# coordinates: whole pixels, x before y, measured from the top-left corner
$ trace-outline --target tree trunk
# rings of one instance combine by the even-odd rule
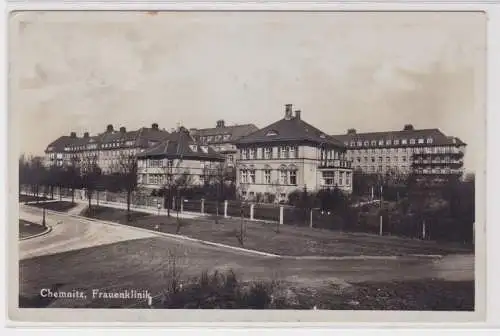
[[[54,187],[52,184],[50,187],[51,197],[51,199],[54,199]]]
[[[91,194],[90,190],[87,190],[87,194],[89,205],[88,204],[89,211],[90,213],[91,207]]]
[[[131,195],[131,190],[127,190],[127,220],[130,221],[130,211]]]
[[[74,186],[71,190],[72,202],[72,204],[75,204],[75,190]]]
[[[96,194],[97,207],[98,205],[99,207],[99,192],[97,189]]]

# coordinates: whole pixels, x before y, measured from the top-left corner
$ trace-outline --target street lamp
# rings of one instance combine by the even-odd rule
[[[161,203],[158,201],[157,203],[158,215],[159,216],[160,215]]]

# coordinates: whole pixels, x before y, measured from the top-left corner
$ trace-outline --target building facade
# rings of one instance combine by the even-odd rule
[[[358,169],[366,173],[386,174],[391,173],[406,175],[412,173],[420,175],[463,175],[463,161],[466,144],[457,137],[447,136],[438,129],[416,129],[411,125],[405,125],[403,130],[398,131],[363,133],[357,133],[355,129],[349,129],[345,135],[334,135],[333,137],[344,143],[347,148],[347,157],[352,163],[353,169]]]
[[[137,155],[138,163],[138,186],[150,190],[158,190],[173,185],[188,187],[205,183],[207,179],[218,173],[225,160],[223,156],[217,153],[209,145],[198,144],[184,127],[180,127],[177,131],[172,133],[163,141],[159,144],[142,152]]]
[[[202,145],[208,145],[217,152],[225,157],[226,166],[230,167],[234,167],[236,159],[237,150],[235,143],[237,140],[258,130],[256,126],[252,124],[249,124],[226,126],[224,120],[218,120],[215,128],[209,128],[199,129],[191,128],[190,132],[196,142]]]
[[[343,143],[328,135],[301,119],[301,111],[296,111],[293,115],[292,104],[286,104],[284,118],[240,139],[236,143],[238,153],[236,165],[237,171],[237,185],[240,195],[244,198],[251,199],[260,194],[266,199],[273,199],[277,201],[284,201],[290,193],[298,189],[313,191],[323,188],[332,188],[337,187],[348,193],[352,193],[352,171],[350,163],[346,157],[346,149]]]
[[[150,129],[145,127],[132,131],[127,131],[125,127],[121,127],[117,132],[111,124],[107,126],[105,132],[91,137],[87,131],[81,137],[77,137],[76,132],[71,132],[70,136],[62,136],[47,146],[45,153],[45,166],[63,166],[78,163],[82,164],[88,161],[91,161],[99,166],[103,173],[112,173],[119,170],[123,157],[135,156],[139,153],[158,144],[168,137],[169,133],[159,128],[157,123],[153,123]]]

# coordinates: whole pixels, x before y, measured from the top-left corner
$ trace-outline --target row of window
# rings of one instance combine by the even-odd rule
[[[256,159],[272,159],[276,154],[276,158],[298,158],[298,146],[281,146],[276,148],[278,149],[274,153],[273,147],[255,148],[246,148],[241,150],[241,157],[243,160]]]
[[[412,160],[415,162],[423,162],[421,161],[430,162],[434,162],[438,163],[442,162],[449,163],[459,163],[463,162],[459,160],[454,160],[450,157],[437,157],[430,160]],[[378,157],[378,160],[376,160],[376,157],[370,157],[365,156],[364,158],[360,157],[356,157],[355,161],[354,159],[354,164],[365,162],[364,163],[370,162],[374,163],[375,162],[384,162],[382,155]],[[411,158],[404,156],[399,157],[397,156],[393,157],[389,156],[385,157],[385,162],[409,162]]]
[[[323,160],[333,159],[338,160],[342,160],[346,158],[346,153],[342,153],[337,151],[331,150],[321,149],[320,152],[320,159]]]
[[[331,187],[336,186],[350,186],[352,177],[350,172],[338,171],[326,171],[322,173],[322,185]]]
[[[198,138],[201,143],[219,142],[224,141],[229,141],[229,140],[231,136],[230,134],[218,134],[220,135],[202,136],[201,136]]]
[[[344,142],[345,146],[356,147],[360,147],[365,146],[363,147],[372,146],[390,146],[406,145],[409,143],[410,145],[421,144],[432,144],[434,140],[430,137],[426,138],[428,139],[420,138],[416,139],[412,138],[408,140],[409,139],[395,139],[393,140],[389,139],[385,140],[381,139],[368,141],[368,140],[361,141],[361,140],[356,141]]]
[[[397,152],[404,153],[427,154],[456,154],[462,152],[459,148],[447,146],[440,146],[438,147],[413,147],[409,148],[405,147],[393,148],[378,148],[366,149],[352,150],[348,151],[348,156],[354,153],[397,153]]]
[[[173,165],[173,160],[163,159],[149,159],[145,160],[138,160],[138,167],[141,168],[164,168],[166,167],[171,168]]]
[[[266,169],[258,172],[263,172],[259,183],[268,184],[291,185],[297,185],[297,170],[281,170],[277,171],[278,177],[274,178],[273,170],[269,169]],[[257,183],[256,174],[256,169],[240,169],[240,182],[244,184],[253,184]]]

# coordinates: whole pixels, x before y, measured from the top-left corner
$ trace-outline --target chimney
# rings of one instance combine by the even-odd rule
[[[110,124],[108,125],[107,126],[106,131],[109,132],[113,132],[113,126],[114,125]]]
[[[120,126],[120,132],[122,133],[126,133],[126,128],[122,126],[121,128]]]
[[[152,129],[157,130],[158,130],[158,126],[159,127],[157,123],[153,123],[152,125]]]
[[[356,134],[356,130],[357,129],[351,128],[347,130],[347,134],[350,135]]]
[[[291,104],[286,104],[285,107],[285,118],[286,120],[290,120],[292,117],[293,112],[292,109],[293,105]]]
[[[296,110],[295,113],[295,119],[300,120],[301,118],[301,110]]]
[[[225,127],[225,123],[224,120],[218,120],[216,124],[216,128],[221,128]]]
[[[71,132],[70,134],[70,138],[76,138],[76,132]]]
[[[407,124],[404,126],[404,130],[406,131],[410,131],[415,129],[414,128],[412,124]]]
[[[85,138],[89,138],[89,132],[84,132],[83,138],[84,137]]]

